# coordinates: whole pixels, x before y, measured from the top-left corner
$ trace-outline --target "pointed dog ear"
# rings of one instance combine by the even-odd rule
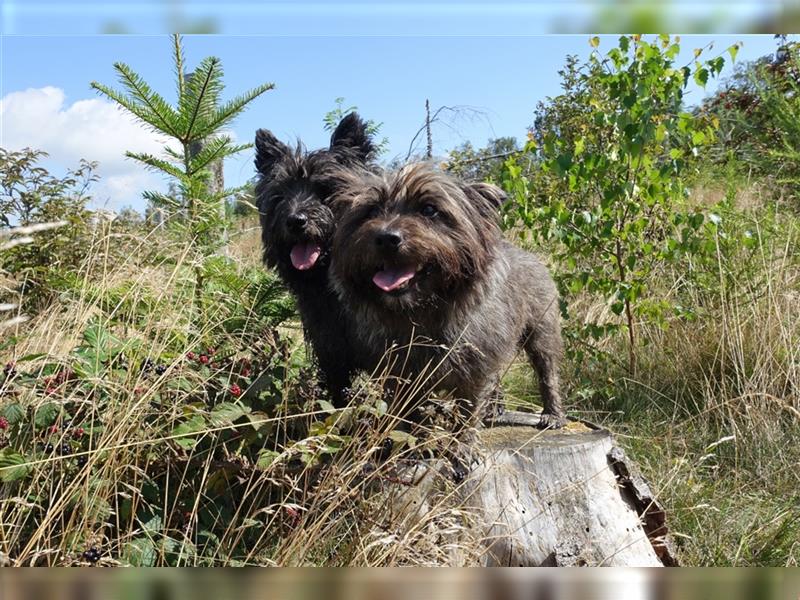
[[[357,113],[353,112],[344,117],[336,128],[331,137],[330,150],[341,149],[349,149],[358,161],[363,163],[372,157],[376,149],[374,144],[367,130],[367,125],[360,117]]]
[[[290,149],[276,138],[269,130],[262,129],[258,129],[256,133],[255,142],[256,152],[255,165],[258,172],[264,175],[268,175],[281,158],[290,153]]]
[[[506,192],[496,185],[485,183],[469,183],[462,186],[468,197],[475,201],[480,212],[488,217],[496,218],[499,213],[500,207],[508,200],[508,196]]]

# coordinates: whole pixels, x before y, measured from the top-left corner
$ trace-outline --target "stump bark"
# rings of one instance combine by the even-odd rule
[[[614,442],[610,432],[587,423],[572,422],[560,431],[544,431],[534,428],[538,418],[531,414],[510,412],[503,415],[491,426],[480,431],[475,455],[479,458],[467,477],[455,490],[442,495],[443,463],[418,464],[405,472],[406,481],[395,488],[390,504],[393,514],[407,527],[412,527],[442,503],[443,497],[464,507],[468,518],[462,535],[478,541],[481,549],[477,556],[477,563],[487,566],[676,566],[677,562],[668,535],[664,513],[636,468]],[[454,554],[451,563],[472,562]]]

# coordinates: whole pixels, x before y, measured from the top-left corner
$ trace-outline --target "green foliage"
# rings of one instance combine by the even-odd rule
[[[503,137],[489,140],[487,146],[476,150],[470,142],[466,142],[459,147],[450,151],[446,160],[444,168],[465,181],[488,181],[497,182],[501,180],[506,159],[520,151],[516,138],[512,137]]]
[[[719,122],[719,134],[709,156],[716,165],[725,165],[731,158],[741,165],[742,171],[765,178],[777,183],[795,199],[800,195],[800,124],[800,44],[783,40],[775,53],[763,56],[756,60],[738,65],[735,73],[713,94],[705,99],[696,112],[699,116]]]
[[[323,118],[324,130],[333,132],[338,124],[344,117],[353,112],[358,110],[358,106],[352,105],[345,108],[345,97],[339,97],[335,99],[335,107],[326,113]],[[376,122],[373,120],[366,120],[366,127],[367,134],[376,139],[380,132],[383,123]],[[384,137],[376,144],[376,155],[380,155],[386,152],[389,142],[388,138]]]
[[[61,177],[54,176],[38,163],[48,155],[44,152],[27,148],[15,153],[0,148],[0,230],[9,230],[13,227],[62,222],[62,226],[37,235],[33,243],[17,245],[0,252],[0,269],[9,273],[19,284],[18,292],[25,294],[28,305],[40,305],[49,300],[59,273],[73,272],[79,268],[89,252],[94,229],[99,223],[86,207],[89,200],[88,189],[97,178],[94,172],[97,163],[81,161],[80,166]]]
[[[767,151],[762,163],[763,171],[776,173],[778,182],[787,185],[795,197],[800,197],[800,43],[786,44],[782,49],[784,55],[778,64],[761,65],[754,76],[757,100],[760,111],[771,116],[771,136],[765,145]],[[761,136],[769,135],[762,131]]]
[[[606,299],[612,314],[623,317],[629,340],[629,368],[632,373],[636,366],[635,324],[640,318],[664,323],[664,316],[681,308],[648,297],[648,284],[658,266],[678,261],[682,256],[711,249],[703,212],[687,207],[685,177],[689,160],[714,138],[714,126],[684,110],[683,95],[690,78],[702,85],[721,71],[725,61],[721,56],[681,67],[674,64],[681,46],[666,35],[650,42],[639,36],[621,36],[618,46],[603,55],[595,50],[584,65],[572,57],[562,73],[564,94],[539,107],[527,150],[533,157],[533,175],[525,173],[518,157],[508,159],[505,185],[517,202],[511,216],[551,247],[559,263],[559,281],[565,298],[583,291]],[[615,322],[600,322],[583,329],[582,337],[597,338],[615,327]]]
[[[50,174],[48,170],[37,164],[49,155],[45,152],[26,148],[16,153],[0,148],[0,222],[0,227],[7,228],[56,221],[74,212],[80,215],[89,199],[87,192],[90,185],[98,179],[94,173],[98,163],[82,161],[79,168],[68,172],[66,176],[59,178]]]
[[[10,448],[5,448],[0,451],[0,481],[7,483],[23,479],[29,474],[31,470],[26,457]]]
[[[213,303],[217,312],[218,327],[230,334],[245,332],[262,327],[273,327],[282,323],[295,315],[293,299],[275,274],[260,267],[238,268],[230,259],[219,256],[206,258],[201,274],[206,282],[206,303]]]

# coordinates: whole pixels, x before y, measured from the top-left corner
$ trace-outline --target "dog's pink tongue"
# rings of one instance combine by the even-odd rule
[[[291,261],[294,267],[299,270],[307,270],[313,267],[321,254],[321,248],[317,243],[310,242],[296,244],[291,250],[290,255]]]
[[[412,279],[417,271],[414,267],[397,267],[383,270],[376,273],[373,278],[373,282],[384,291],[389,292],[401,286],[406,282]]]

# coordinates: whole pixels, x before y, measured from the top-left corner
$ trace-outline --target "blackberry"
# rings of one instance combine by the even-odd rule
[[[77,458],[77,465],[78,467],[82,467],[86,465],[88,461],[88,459],[86,455],[82,455]]]
[[[394,442],[389,438],[385,438],[382,443],[379,451],[378,452],[378,461],[382,462],[388,459],[391,455],[392,451],[394,448]]]
[[[84,560],[93,564],[99,561],[101,556],[99,551],[96,547],[92,547],[84,551],[82,555]]]
[[[166,372],[167,368],[164,364],[160,364],[155,367],[155,372],[158,376],[162,375]]]
[[[142,361],[141,367],[141,371],[146,372],[150,370],[155,366],[154,363],[151,359],[147,358]]]
[[[47,443],[45,447],[45,452],[49,454],[53,453],[55,449],[54,445],[51,443]]]
[[[62,455],[67,455],[72,453],[72,449],[70,445],[66,443],[65,443],[61,445],[60,451]]]

